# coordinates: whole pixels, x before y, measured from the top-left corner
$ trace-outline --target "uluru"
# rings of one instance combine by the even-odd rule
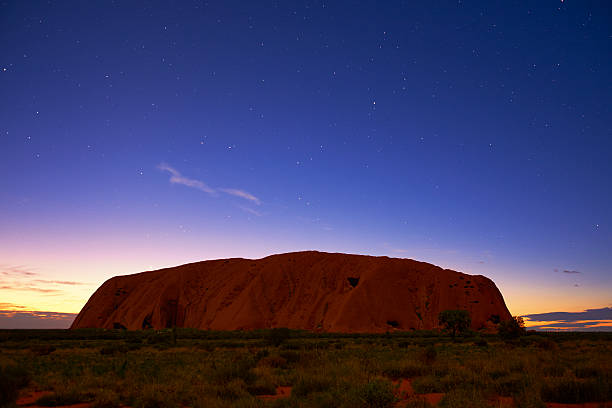
[[[438,315],[442,310],[461,309],[470,311],[472,329],[476,330],[511,317],[500,292],[492,280],[480,275],[471,275],[408,259],[307,251],[274,255],[255,260],[238,258],[204,261],[158,270],[111,278],[96,290],[74,321],[71,328],[125,328],[130,330],[181,327],[215,330],[243,330],[281,327],[330,332],[382,332],[394,330],[438,329]]]

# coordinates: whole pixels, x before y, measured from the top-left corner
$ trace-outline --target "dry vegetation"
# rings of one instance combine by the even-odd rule
[[[418,394],[445,393],[439,405],[445,407],[473,407],[500,406],[499,397],[508,397],[515,407],[544,407],[546,402],[573,403],[612,401],[612,334],[531,334],[509,342],[492,335],[469,335],[455,340],[429,332],[395,333],[384,335],[353,335],[317,334],[284,330],[245,332],[212,332],[178,329],[174,330],[133,332],[118,330],[35,331],[0,331],[0,405],[11,406],[19,391],[43,390],[50,391],[39,399],[38,405],[55,406],[86,402],[96,407],[380,407],[404,406],[423,407],[430,406]],[[416,394],[406,398],[399,393],[397,384],[399,379],[409,379]],[[291,397],[268,400],[260,396],[274,394],[280,386],[291,387]]]

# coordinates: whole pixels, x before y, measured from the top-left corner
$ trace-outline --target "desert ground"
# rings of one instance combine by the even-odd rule
[[[341,407],[612,407],[612,333],[530,333],[517,339],[505,340],[496,335],[472,333],[454,339],[438,332],[423,331],[376,334],[350,334],[316,333],[281,329],[246,331],[212,331],[179,329],[132,331],[123,330],[83,329],[79,330],[0,330],[0,404],[7,407],[69,406],[74,407]]]

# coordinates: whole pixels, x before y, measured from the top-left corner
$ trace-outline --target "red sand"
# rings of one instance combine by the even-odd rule
[[[36,401],[43,396],[51,394],[53,393],[49,391],[32,391],[21,397],[16,401],[16,405],[20,407],[37,408],[44,408],[35,404]],[[92,405],[89,403],[79,403],[77,404],[67,405],[63,405],[62,408],[87,408]]]
[[[280,386],[276,388],[276,394],[272,395],[260,395],[256,397],[258,398],[265,401],[272,401],[278,399],[289,398],[291,395],[291,391],[292,387],[290,386]]]
[[[400,379],[392,382],[397,386],[397,395],[399,400],[396,405],[398,408],[403,407],[411,400],[415,398],[419,399],[423,399],[433,406],[437,406],[444,396],[444,393],[415,394],[410,379]],[[35,404],[39,397],[52,393],[49,391],[28,391],[16,401],[16,405],[20,407],[35,408],[42,408]],[[553,403],[545,403],[546,408],[612,408],[612,402],[600,403],[567,404]],[[292,387],[288,386],[281,386],[276,388],[276,395],[260,395],[258,398],[265,401],[273,401],[278,399],[289,398],[291,394]],[[510,408],[515,406],[513,399],[510,397],[498,397],[491,402],[491,406],[500,407],[506,407]],[[90,402],[63,406],[61,408],[87,408],[91,406]]]
[[[468,275],[414,260],[310,251],[269,256],[260,260],[236,259],[206,261],[155,271],[111,278],[94,293],[72,324],[72,328],[101,327],[134,329],[180,327],[220,330],[235,330],[279,327],[336,332],[383,332],[391,330],[437,329],[439,312],[448,309],[465,309],[470,311],[473,330],[485,327],[493,314],[504,320],[509,319],[510,314],[498,289],[490,279],[479,275]]]

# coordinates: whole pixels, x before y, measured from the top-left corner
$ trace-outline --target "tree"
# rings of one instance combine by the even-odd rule
[[[511,319],[500,322],[498,329],[498,334],[504,339],[515,339],[527,333],[526,332],[524,322],[522,316],[513,316]]]
[[[471,322],[470,313],[466,310],[447,310],[440,312],[438,318],[440,326],[443,326],[451,335],[454,340],[456,335],[465,332],[470,326]]]

